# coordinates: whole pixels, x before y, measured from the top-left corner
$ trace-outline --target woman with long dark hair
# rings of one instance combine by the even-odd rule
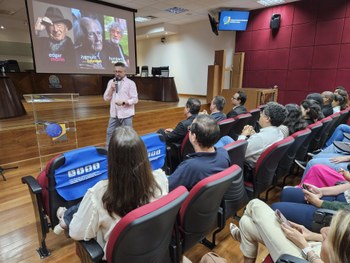
[[[157,172],[153,173],[149,161],[145,145],[142,140],[132,128],[127,126],[123,126],[117,128],[113,133],[109,144],[108,155],[108,180],[103,180],[99,182],[93,187],[88,190],[80,204],[76,207],[68,208],[68,211],[61,207],[56,214],[61,220],[58,226],[64,229],[68,228],[70,237],[76,240],[88,240],[96,237],[98,243],[105,249],[106,242],[108,241],[110,233],[119,220],[129,212],[156,199],[168,193],[168,182],[165,174]]]
[[[308,124],[307,123],[302,117],[302,113],[301,108],[296,104],[293,103],[285,105],[285,107],[287,111],[287,116],[282,125],[279,126],[279,127],[284,135],[284,137],[286,137],[298,131],[305,129]]]
[[[305,119],[309,125],[314,123],[323,118],[324,116],[321,109],[320,105],[314,100],[306,99],[307,100],[303,100],[300,107],[301,107],[303,119]]]

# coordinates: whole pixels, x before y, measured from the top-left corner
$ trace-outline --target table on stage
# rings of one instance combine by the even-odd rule
[[[130,77],[136,84],[138,92],[139,99],[146,100],[151,100],[167,102],[175,102],[179,101],[179,99],[174,79],[174,77],[142,77],[134,76]]]

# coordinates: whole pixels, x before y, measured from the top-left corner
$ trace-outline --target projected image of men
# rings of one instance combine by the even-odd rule
[[[112,22],[108,27],[110,39],[106,42],[106,49],[108,56],[109,61],[114,64],[115,63],[120,62],[124,63],[125,67],[129,65],[129,59],[128,55],[124,52],[122,45],[120,43],[123,37],[124,31],[122,26],[117,22]]]
[[[35,32],[37,36],[42,35],[46,30],[48,37],[38,37],[38,41],[40,48],[40,53],[43,57],[44,60],[48,60],[51,66],[57,65],[61,67],[66,64],[70,64],[73,60],[74,54],[74,47],[71,38],[67,36],[67,32],[72,28],[72,22],[64,17],[60,9],[56,7],[48,7],[45,13],[44,17],[38,17],[35,26]]]
[[[78,63],[79,68],[86,69],[104,69],[104,61],[106,57],[103,51],[103,33],[101,24],[98,19],[88,17],[84,17],[80,19],[80,26],[76,35],[78,36],[76,43],[77,46],[76,51],[77,65]]]

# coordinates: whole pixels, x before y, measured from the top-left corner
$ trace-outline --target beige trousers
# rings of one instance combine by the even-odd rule
[[[293,243],[286,238],[275,215],[273,210],[265,203],[257,198],[249,202],[247,206],[244,214],[240,220],[239,224],[241,235],[241,243],[240,247],[243,254],[249,258],[257,258],[258,244],[261,243],[267,247],[274,262],[283,254],[289,254],[298,257],[303,258],[301,250]],[[309,242],[310,245],[318,255],[320,254],[321,242]]]

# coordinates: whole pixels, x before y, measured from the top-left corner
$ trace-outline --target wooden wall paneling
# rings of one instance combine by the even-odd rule
[[[217,65],[209,65],[208,68],[207,88],[207,102],[210,103],[213,98],[218,94],[220,94],[220,83],[219,66]]]
[[[74,90],[75,93],[79,93],[80,96],[89,95],[100,95],[102,94],[101,83],[101,79],[99,75],[72,75],[72,82]]]
[[[243,76],[244,62],[245,58],[245,54],[244,52],[240,52],[238,53],[234,53],[232,64],[232,73],[231,88],[242,88]]]

